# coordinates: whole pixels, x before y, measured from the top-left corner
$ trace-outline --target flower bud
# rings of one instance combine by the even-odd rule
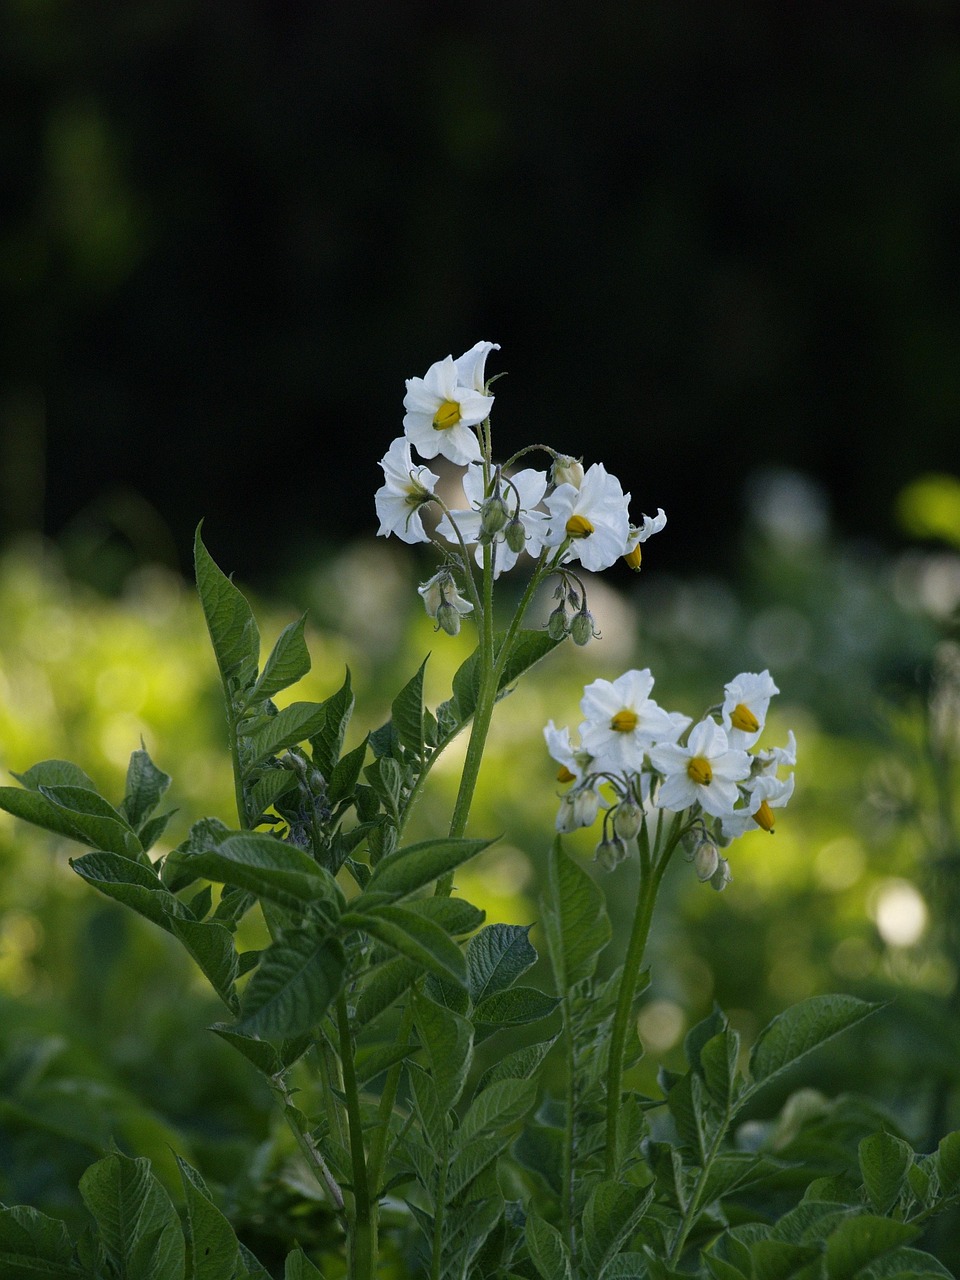
[[[499,532],[508,521],[508,513],[502,498],[497,493],[483,501],[480,511],[481,519],[481,534],[489,538]]]
[[[582,608],[573,618],[570,625],[570,635],[576,645],[583,647],[595,636],[593,614]]]
[[[628,852],[625,844],[618,836],[604,838],[598,845],[593,859],[606,871],[613,871],[627,856]]]
[[[710,884],[716,891],[720,892],[724,890],[727,884],[732,881],[732,875],[730,871],[728,862],[725,858],[719,857],[717,868],[710,880]]]
[[[576,818],[573,795],[567,794],[561,800],[554,826],[559,834],[569,834],[578,829],[580,825]]]
[[[584,469],[581,461],[568,456],[560,456],[555,459],[552,468],[552,478],[555,485],[566,483],[572,484],[575,488],[579,489],[584,477]]]
[[[697,845],[693,855],[694,867],[698,879],[702,882],[711,881],[717,871],[721,860],[717,846],[712,839],[705,837]]]
[[[615,810],[613,816],[613,823],[615,834],[623,840],[632,840],[637,836],[642,826],[644,815],[643,811],[635,801],[627,799],[620,803]]]
[[[438,607],[436,615],[438,627],[451,636],[458,635],[461,627],[460,614],[453,604],[444,601]]]
[[[526,542],[526,531],[520,519],[514,518],[507,524],[504,535],[507,545],[511,552],[519,554],[524,550]]]
[[[575,815],[580,826],[590,826],[596,818],[600,807],[600,796],[592,787],[585,787],[572,794]]]
[[[550,638],[556,641],[562,640],[568,632],[568,626],[565,605],[561,604],[550,614],[547,625],[547,632]]]

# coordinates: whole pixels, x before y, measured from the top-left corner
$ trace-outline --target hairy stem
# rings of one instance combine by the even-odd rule
[[[359,1095],[354,1065],[354,1051],[345,996],[342,992],[337,999],[336,1009],[344,1092],[347,1107],[353,1188],[353,1200],[348,1241],[348,1280],[374,1280],[377,1264],[377,1227],[376,1216],[372,1209],[366,1162]]]

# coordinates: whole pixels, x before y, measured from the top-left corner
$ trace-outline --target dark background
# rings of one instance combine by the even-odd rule
[[[189,0],[68,4],[66,0],[7,0],[0,21],[3,110],[0,115],[1,505],[4,536],[36,527],[92,554],[103,540],[187,567],[192,529],[201,515],[222,563],[266,581],[341,539],[373,532],[377,461],[401,429],[403,380],[482,338],[502,343],[495,430],[499,456],[536,439],[604,463],[634,492],[634,513],[666,507],[672,531],[657,554],[665,567],[729,568],[750,477],[769,464],[800,468],[826,485],[841,530],[895,543],[894,496],[915,475],[959,465],[960,321],[955,253],[960,207],[960,19],[951,2],[729,4],[708,0],[392,5]]]

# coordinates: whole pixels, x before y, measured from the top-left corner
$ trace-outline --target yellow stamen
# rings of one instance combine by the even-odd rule
[[[696,785],[709,785],[713,777],[711,765],[706,758],[697,756],[692,758],[688,764],[687,769],[688,776]]]
[[[594,525],[583,515],[575,514],[570,517],[565,526],[567,535],[573,538],[583,538],[588,536],[594,532]]]
[[[741,703],[736,706],[731,714],[731,727],[746,733],[756,733],[760,727],[758,719],[748,707]]]
[[[633,710],[625,709],[616,713],[611,720],[610,727],[615,731],[623,733],[632,732],[636,727],[638,723],[638,716]]]
[[[576,780],[576,775],[568,769],[566,765],[561,765],[556,776],[559,783],[568,783]]]
[[[461,405],[457,402],[448,400],[441,403],[434,416],[433,425],[436,430],[447,430],[457,425],[461,420]]]
[[[642,552],[639,542],[634,548],[623,556],[623,558],[628,567],[635,571],[639,571],[641,567]]]
[[[775,816],[767,800],[765,798],[761,803],[757,811],[752,815],[754,819],[761,828],[769,833],[773,833],[775,822]]]

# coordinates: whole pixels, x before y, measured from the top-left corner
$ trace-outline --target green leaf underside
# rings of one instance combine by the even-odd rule
[[[304,637],[306,618],[306,613],[301,618],[285,627],[266,661],[250,697],[250,702],[272,698],[274,694],[296,683],[311,670],[311,661]]]
[[[195,538],[195,569],[198,592],[218,666],[225,685],[234,680],[245,686],[252,679],[259,663],[260,635],[254,616],[244,596],[216,564],[203,544],[199,526]]]
[[[136,1276],[138,1280],[166,1280],[183,1275],[185,1263],[185,1243],[178,1216],[167,1194],[151,1171],[149,1160],[131,1159],[118,1153],[112,1153],[88,1169],[80,1179],[80,1192],[85,1204],[97,1223],[101,1242],[111,1262],[122,1276]]]
[[[493,924],[480,931],[467,945],[468,987],[472,1000],[476,1003],[509,987],[537,961],[537,952],[529,941],[530,926],[519,926],[503,924]]]
[[[766,1082],[834,1036],[863,1020],[881,1006],[846,995],[814,996],[793,1006],[773,1019],[761,1032],[751,1052],[750,1067],[755,1083]]]
[[[244,1035],[270,1039],[297,1035],[315,1027],[339,992],[344,979],[345,961],[342,949],[336,940],[328,937],[317,938],[308,933],[292,933],[284,935],[265,951],[243,994],[240,1021],[231,1029]]]
[[[468,860],[487,847],[492,841],[449,838],[438,840],[430,840],[402,848],[382,859],[378,864],[361,898],[371,896],[376,892],[402,897],[424,887]]]

